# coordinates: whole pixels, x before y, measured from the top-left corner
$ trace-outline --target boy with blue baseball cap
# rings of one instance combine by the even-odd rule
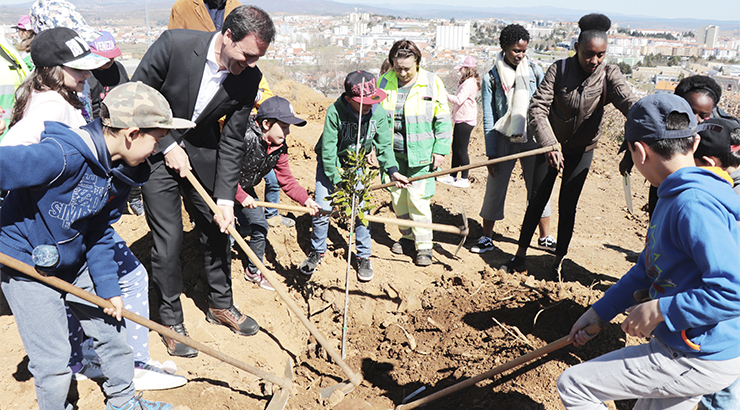
[[[605,409],[604,401],[638,398],[635,409],[693,409],[703,395],[724,389],[740,376],[740,252],[740,197],[733,192],[730,184],[715,172],[695,166],[693,156],[700,142],[697,132],[703,130],[685,99],[671,94],[654,94],[640,100],[630,109],[625,126],[625,141],[621,149],[629,149],[636,167],[652,185],[657,186],[659,199],[647,233],[646,245],[637,263],[585,313],[574,324],[569,336],[576,346],[582,345],[592,338],[585,330],[590,325],[612,320],[617,314],[625,312],[627,317],[620,327],[633,337],[652,337],[649,343],[626,347],[568,369],[558,378],[558,391],[566,409]]]

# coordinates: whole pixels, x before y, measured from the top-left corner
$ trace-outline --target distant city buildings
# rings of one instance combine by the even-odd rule
[[[530,57],[545,68],[570,50],[579,33],[576,23],[541,20],[527,21],[511,21],[495,18],[472,20],[439,19],[425,20],[375,15],[356,9],[346,16],[284,15],[273,16],[278,32],[276,40],[269,48],[264,59],[280,62],[283,66],[315,66],[338,71],[345,66],[378,67],[394,42],[403,39],[414,41],[423,53],[423,65],[439,74],[452,73],[452,67],[466,55],[472,55],[480,61],[481,69],[491,64],[499,50],[497,34],[503,26],[513,23],[522,24],[530,33]],[[736,92],[740,90],[740,66],[725,63],[740,58],[740,38],[720,37],[718,26],[712,25],[694,30],[696,36],[676,31],[622,28],[616,25],[608,33],[608,62],[623,63],[633,68],[632,77],[637,81],[660,84],[660,90],[669,90],[671,85],[688,75],[707,74],[717,78],[725,90]],[[147,30],[143,27],[123,26],[117,21],[108,21],[94,28],[111,32],[120,44],[147,44]],[[162,26],[150,28],[152,42],[167,28]],[[669,57],[669,66],[641,67],[637,65],[655,65],[655,61],[665,64],[665,58],[655,60],[654,56]],[[0,33],[15,35],[11,25],[0,26]],[[125,52],[121,60],[141,58]],[[704,61],[703,65],[690,64],[700,58]],[[645,57],[651,55],[652,62],[644,64]],[[347,73],[339,73],[340,80]],[[325,81],[335,82],[333,77]]]

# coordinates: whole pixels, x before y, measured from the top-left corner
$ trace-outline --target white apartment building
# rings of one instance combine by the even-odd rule
[[[464,25],[438,25],[436,28],[436,35],[435,40],[437,49],[441,49],[458,50],[470,47],[470,24],[466,22]]]

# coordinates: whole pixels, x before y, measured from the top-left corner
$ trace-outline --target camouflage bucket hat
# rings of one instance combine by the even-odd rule
[[[157,90],[141,82],[129,82],[116,87],[106,96],[102,103],[105,109],[101,109],[102,124],[114,128],[157,128],[172,129],[191,128],[195,126],[194,122],[185,119],[173,118],[169,103]]]

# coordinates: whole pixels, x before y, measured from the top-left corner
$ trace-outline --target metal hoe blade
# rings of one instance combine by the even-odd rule
[[[342,391],[345,395],[349,393],[354,390],[355,386],[349,381],[344,381],[337,384],[324,388],[320,390],[321,396],[324,400],[328,398],[338,389]]]
[[[454,253],[454,257],[457,258],[457,255],[459,251],[464,243],[467,237],[469,232],[468,227],[468,221],[465,210],[464,206],[465,205],[461,203],[461,210],[463,222],[463,226],[460,229],[463,236]]]
[[[273,396],[268,405],[266,410],[283,410],[285,407],[290,394],[290,388],[281,387]],[[284,378],[292,382],[294,378],[293,367],[293,361],[289,356],[286,366],[285,371]]]

